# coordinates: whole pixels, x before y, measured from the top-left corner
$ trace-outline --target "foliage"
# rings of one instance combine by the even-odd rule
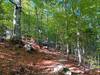
[[[100,54],[100,8],[100,0],[22,0],[22,6],[21,23],[21,30],[23,35],[29,35],[34,37],[37,39],[46,39],[44,38],[48,37],[48,39],[53,41],[57,43],[66,44],[64,45],[69,44],[69,49],[71,49],[70,51],[73,53],[77,47],[77,38],[79,38],[80,48],[82,49],[84,48],[87,55],[92,55],[96,56],[99,54],[93,52],[97,50],[98,50]],[[12,29],[13,27],[13,22],[12,24],[13,16],[13,5],[10,4],[12,3],[5,1],[7,0],[0,0],[0,25],[2,25],[3,24]],[[77,32],[81,33],[79,34],[81,35],[77,36]]]

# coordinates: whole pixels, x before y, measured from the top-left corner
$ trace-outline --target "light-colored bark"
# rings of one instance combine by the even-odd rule
[[[80,33],[78,31],[77,34],[77,47],[78,57],[79,65],[80,65],[82,61],[81,52],[79,41],[79,37]]]
[[[14,13],[13,26],[14,27],[13,34],[13,39],[16,40],[20,40],[21,38],[21,26],[20,22],[21,16],[21,0],[10,0],[11,3],[14,4]]]
[[[21,27],[20,23],[21,13],[21,6],[20,8],[21,4],[21,0],[18,0],[17,5],[19,6],[15,6],[14,11],[14,32],[13,33],[15,41],[16,40],[20,40],[21,38]]]
[[[69,47],[68,42],[66,46],[67,46],[67,55],[69,55]]]

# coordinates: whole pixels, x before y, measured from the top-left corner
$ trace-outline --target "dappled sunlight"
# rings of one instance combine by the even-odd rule
[[[39,74],[37,73],[47,75],[51,74],[50,75],[56,74],[55,75],[58,73],[61,73],[63,69],[64,68],[68,68],[70,70],[69,75],[71,72],[79,74],[80,72],[80,74],[84,74],[84,73],[86,69],[87,68],[83,69],[84,67],[85,66],[80,66],[76,65],[79,63],[76,61],[75,61],[74,57],[70,55],[69,55],[70,57],[65,56],[62,52],[58,52],[55,50],[51,51],[47,49],[41,49],[41,48],[39,49],[35,47],[36,45],[33,46],[37,49],[38,49],[37,52],[33,51],[34,52],[30,54],[25,51],[25,49],[21,48],[18,49],[18,51],[12,49],[16,49],[14,48],[11,49],[14,50],[12,51],[11,51],[9,46],[8,48],[2,47],[2,49],[0,49],[0,61],[2,61],[5,63],[2,63],[2,68],[3,66],[5,70],[7,66],[8,68],[9,66],[7,65],[9,60],[9,63],[10,61],[13,66],[13,69],[10,70],[13,70],[15,73],[18,69],[18,71],[22,71],[20,70],[21,68],[24,69],[26,72],[31,71],[35,73],[33,74]],[[96,72],[99,73],[99,71]],[[20,54],[19,52],[20,49]],[[7,70],[8,72],[8,69]],[[66,73],[67,75],[67,72]]]
[[[100,0],[0,0],[0,75],[100,75],[100,64],[100,15]]]
[[[62,53],[58,52],[53,52],[46,49],[42,50],[39,51],[42,52],[43,52],[47,54],[56,55],[60,55]]]
[[[72,72],[79,73],[84,73],[84,70],[79,69],[81,68],[73,67],[69,67],[69,68]]]
[[[53,60],[44,60],[36,64],[47,65],[49,65],[57,63],[59,63]]]
[[[76,66],[72,63],[68,63],[64,65],[67,67],[69,67]]]
[[[60,63],[53,60],[44,60],[39,62],[38,61],[35,65],[35,67],[37,67],[39,69],[49,69],[55,67],[52,65]]]

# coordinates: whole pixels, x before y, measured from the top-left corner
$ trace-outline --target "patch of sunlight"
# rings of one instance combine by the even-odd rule
[[[55,64],[54,63],[53,68],[54,66],[53,73],[61,72],[63,70],[64,66],[65,65],[59,64]]]
[[[79,73],[83,73],[85,72],[76,67],[72,67],[70,68],[69,68],[72,72]]]
[[[92,5],[92,6],[89,7],[92,8],[96,7],[96,5]]]
[[[45,60],[41,62],[41,63],[46,65],[47,63],[47,65],[57,63],[57,62],[50,60],[52,61],[48,60]]]
[[[73,70],[79,69],[75,67],[72,67],[68,69]]]
[[[100,12],[95,13],[98,14],[100,14]]]
[[[64,74],[67,75],[72,75],[72,72],[70,71],[68,71]]]

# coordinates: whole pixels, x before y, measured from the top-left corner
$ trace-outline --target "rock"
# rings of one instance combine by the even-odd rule
[[[4,42],[4,38],[0,36],[0,43],[3,42]]]
[[[32,46],[30,45],[32,44],[25,44],[24,47],[25,48],[27,52],[31,53],[33,50]]]

